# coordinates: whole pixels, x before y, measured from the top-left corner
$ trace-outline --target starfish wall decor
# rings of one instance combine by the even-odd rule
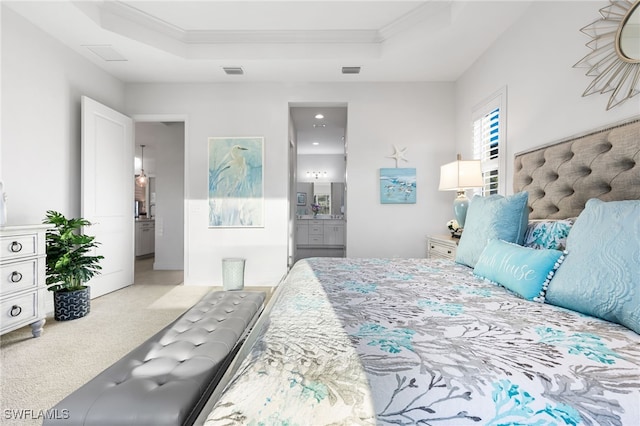
[[[396,169],[398,166],[398,161],[401,160],[408,162],[408,161],[404,156],[407,149],[406,147],[404,148],[398,148],[398,146],[394,144],[393,146],[395,151],[393,155],[386,157],[395,159],[396,165]]]

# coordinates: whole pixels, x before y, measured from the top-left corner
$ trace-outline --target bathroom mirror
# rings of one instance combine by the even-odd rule
[[[317,214],[326,215],[330,215],[337,219],[342,218],[344,214],[345,184],[341,182],[297,182],[297,193],[296,214],[300,216],[312,215],[311,204],[313,203],[321,206]]]
[[[320,206],[319,214],[331,214],[331,182],[318,182],[313,184],[314,203]]]
[[[586,75],[594,78],[582,95],[586,96],[596,93],[611,93],[606,109],[608,110],[620,104],[630,98],[640,93],[640,49],[639,42],[640,0],[633,2],[626,0],[610,0],[610,4],[600,10],[601,18],[581,29],[582,32],[593,39],[585,45],[592,51],[573,66],[587,69]]]

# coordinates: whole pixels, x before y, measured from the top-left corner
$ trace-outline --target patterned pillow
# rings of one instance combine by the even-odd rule
[[[578,217],[567,239],[567,249],[569,253],[549,285],[546,297],[548,303],[621,324],[640,334],[640,200],[604,202],[598,199],[590,199],[582,213]]]
[[[562,251],[546,249],[534,249],[498,240],[490,240],[475,266],[474,271],[475,275],[500,285],[516,293],[526,299],[542,303],[545,299],[545,293],[548,285],[555,272],[563,261],[564,255]]]
[[[456,251],[456,262],[473,268],[489,240],[497,239],[522,245],[523,238],[527,225],[529,212],[527,206],[528,192],[521,192],[510,196],[493,195],[486,197],[474,196],[470,204],[463,233]]]
[[[566,240],[570,230],[575,221],[575,218],[569,218],[558,220],[535,220],[529,221],[524,237],[523,246],[537,249],[545,249],[564,250],[566,247]]]

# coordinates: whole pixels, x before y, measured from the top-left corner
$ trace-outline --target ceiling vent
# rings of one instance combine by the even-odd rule
[[[243,69],[240,67],[223,67],[224,72],[228,75],[243,75],[244,73]]]
[[[358,74],[360,73],[361,67],[342,67],[342,74]]]

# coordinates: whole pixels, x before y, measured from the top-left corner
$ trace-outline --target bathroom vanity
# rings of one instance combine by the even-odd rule
[[[325,215],[319,215],[319,217],[307,216],[299,216],[296,220],[296,239],[297,259],[312,257],[344,257],[345,253],[345,220],[339,216]]]

